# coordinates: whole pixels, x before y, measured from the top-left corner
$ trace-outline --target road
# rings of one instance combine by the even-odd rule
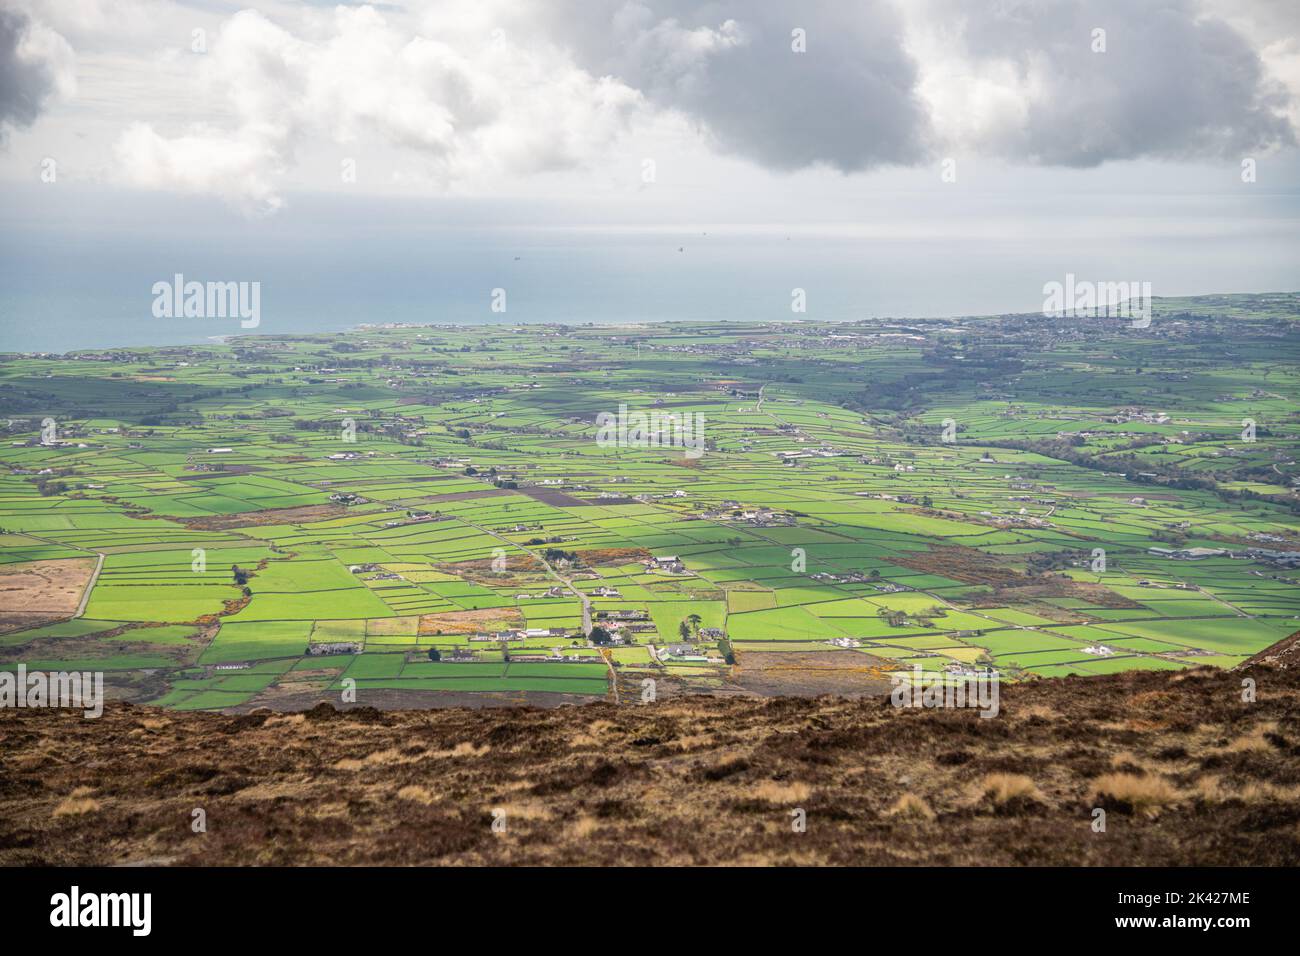
[[[472,522],[463,516],[457,516],[457,520],[474,528],[514,548],[521,550],[535,558],[545,569],[549,577],[558,582],[571,592],[581,602],[583,634],[589,636],[592,630],[591,605],[589,597],[574,586],[570,578],[563,575],[535,550],[527,546],[513,541],[487,527]]]
[[[770,412],[763,412],[763,404],[765,400],[765,391],[768,386],[766,383],[760,387],[758,400],[755,409],[756,413],[765,415],[780,425],[789,425],[789,423],[781,419],[776,415]]]
[[[87,584],[74,617],[79,618],[83,616],[92,592],[102,568],[105,560],[105,555],[102,553],[97,553],[97,559],[95,567],[88,583]]]
[[[612,652],[607,648],[601,648],[600,651],[601,656],[606,664],[610,675],[610,686],[612,690],[613,697],[613,701],[616,705],[620,703],[620,694],[618,684],[618,678],[613,665],[612,656]]]

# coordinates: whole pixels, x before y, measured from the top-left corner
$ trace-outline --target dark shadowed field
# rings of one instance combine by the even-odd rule
[[[116,703],[97,721],[65,711],[0,711],[0,862],[7,864],[941,864],[1294,865],[1300,862],[1300,672],[1291,649],[1241,671],[1134,672],[1111,677],[1041,681],[1005,689],[1000,717],[982,720],[975,711],[897,710],[882,698],[681,698],[643,707],[596,704],[548,709],[394,711],[317,709],[298,714],[185,715]],[[1258,702],[1242,702],[1243,677],[1257,681]],[[205,811],[207,833],[191,832],[195,809]],[[794,832],[794,810],[806,812],[806,832]],[[1097,807],[1105,811],[1105,833],[1092,829]]]

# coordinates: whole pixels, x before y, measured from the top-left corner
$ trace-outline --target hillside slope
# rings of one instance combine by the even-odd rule
[[[758,863],[827,864],[1300,864],[1300,669],[1256,665],[1235,673],[1209,669],[1035,682],[1006,689],[999,718],[981,720],[974,711],[896,710],[885,699],[680,699],[645,707],[600,704],[552,709],[394,711],[317,709],[306,713],[229,716],[175,713],[116,703],[97,721],[63,711],[0,711],[0,863],[111,864],[149,862],[184,864],[651,864]],[[1258,702],[1242,702],[1242,678],[1256,681]],[[207,833],[191,832],[195,809],[206,812]],[[807,832],[793,832],[791,812],[806,811]],[[1091,829],[1095,807],[1106,809],[1106,832]],[[492,830],[493,810],[504,811],[505,833]]]

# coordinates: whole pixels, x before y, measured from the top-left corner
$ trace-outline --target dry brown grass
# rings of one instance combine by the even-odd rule
[[[417,802],[426,805],[431,805],[439,798],[424,787],[419,785],[407,785],[397,791],[397,798]]]
[[[94,559],[74,558],[25,562],[6,565],[0,572],[0,593],[4,594],[5,612],[48,612],[57,616],[76,611],[83,590],[93,573]]]
[[[1041,704],[1034,704],[1023,707],[1013,716],[1017,718],[1029,718],[1054,719],[1059,716],[1056,710],[1052,707]]]
[[[295,726],[304,724],[306,719],[303,713],[280,714],[275,714],[269,717],[264,725],[265,727],[282,726],[286,725],[291,726]]]
[[[1292,786],[1279,786],[1265,782],[1251,782],[1239,789],[1238,794],[1243,802],[1250,804],[1269,804],[1292,803],[1300,801],[1300,787]]]
[[[935,819],[935,814],[923,797],[907,791],[896,802],[888,812],[889,816],[905,819],[924,820],[931,820]]]
[[[760,782],[749,791],[749,795],[756,799],[775,804],[787,804],[799,802],[807,799],[811,792],[810,788],[806,785],[801,783],[784,783],[769,780]]]
[[[617,726],[613,722],[603,719],[598,719],[587,725],[585,732],[580,730],[570,738],[570,745],[576,747],[589,747],[600,746],[603,742],[602,736]]]
[[[53,812],[52,817],[75,816],[100,810],[100,803],[89,796],[93,792],[92,788],[82,786],[76,788],[60,802]]]
[[[1257,725],[1248,732],[1235,738],[1224,748],[1225,752],[1233,753],[1254,752],[1261,752],[1271,750],[1273,745],[1266,739],[1264,735],[1277,733],[1277,722],[1269,721]]]
[[[1018,806],[1034,803],[1047,803],[1046,799],[1032,779],[1022,774],[1004,773],[993,773],[985,776],[979,785],[979,800],[989,802],[999,808]]]
[[[1300,735],[1299,667],[1267,673],[1269,693],[1251,707],[1240,706],[1240,674],[1213,671],[1203,680],[1174,683],[1167,671],[1027,682],[1003,688],[1008,723],[940,710],[899,712],[880,699],[676,698],[666,706],[452,707],[433,711],[319,708],[288,718],[169,713],[111,702],[97,721],[52,709],[0,709],[0,865],[108,865],[157,858],[185,865],[653,865],[727,864],[1093,866],[1297,866],[1300,860],[1300,786],[1291,749]],[[191,838],[184,813],[198,805],[218,822],[201,842]],[[1088,837],[1088,811],[1100,805],[1116,820],[1110,839]],[[1244,737],[1267,740],[1272,750],[1228,751],[1231,741]],[[806,808],[809,827],[793,833],[789,810]],[[1159,731],[1122,729],[1127,719],[1165,724]],[[579,733],[597,739],[597,746],[576,751],[569,743]],[[496,808],[505,810],[506,833],[490,827]],[[136,735],[145,718],[169,725]]]
[[[1165,778],[1155,775],[1138,776],[1128,773],[1110,773],[1094,779],[1090,793],[1090,799],[1110,804],[1122,810],[1127,810],[1135,815],[1154,816],[1177,803],[1181,797],[1178,792]]]
[[[1198,778],[1194,783],[1192,789],[1195,795],[1208,802],[1221,803],[1236,801],[1252,805],[1265,804],[1286,804],[1300,801],[1300,786],[1281,786],[1266,782],[1251,781],[1239,786],[1233,786],[1214,774]]]
[[[375,766],[385,766],[411,762],[412,758],[405,756],[395,748],[386,749],[372,752],[362,759],[348,758],[341,759],[334,764],[335,769],[350,771],[355,771]]]

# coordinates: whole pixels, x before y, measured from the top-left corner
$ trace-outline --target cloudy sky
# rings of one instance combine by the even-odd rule
[[[393,224],[393,234],[409,235],[411,208],[429,228],[519,227],[803,235],[884,240],[1012,240],[1031,231],[1082,242],[1114,237],[1170,243],[1215,236],[1269,242],[1254,254],[1258,269],[1207,277],[1198,259],[1180,284],[1168,248],[1156,272],[1171,294],[1197,291],[1195,278],[1225,286],[1295,287],[1296,196],[1300,183],[1300,5],[1291,0],[807,0],[801,2],[649,0],[439,0],[364,4],[147,0],[0,0],[0,187],[8,253],[67,234],[156,234],[182,210],[214,237],[310,234],[319,223]]]

